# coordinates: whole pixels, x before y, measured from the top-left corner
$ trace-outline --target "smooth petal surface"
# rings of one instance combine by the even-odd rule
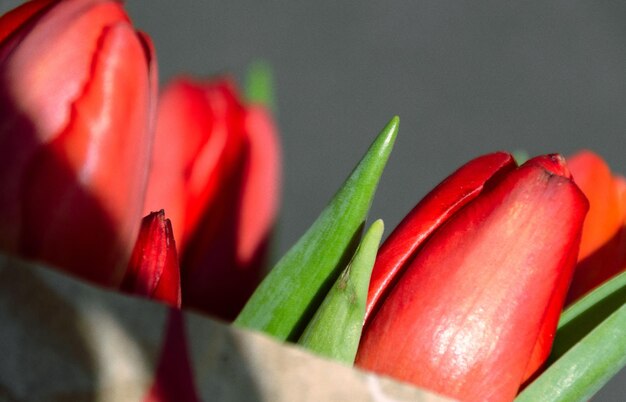
[[[171,213],[175,237],[180,239],[182,270],[183,305],[229,320],[233,320],[261,279],[266,261],[269,240],[277,212],[280,187],[280,147],[275,126],[269,113],[260,106],[245,107],[241,102],[231,80],[197,81],[182,77],[168,86],[160,101],[154,157],[145,209],[164,208]]]
[[[160,98],[154,148],[154,152],[144,213],[162,208],[166,210],[172,221],[175,236],[183,251],[202,217],[203,213],[209,209],[241,161],[241,155],[245,146],[244,121],[244,109],[238,99],[231,82],[224,80],[209,82],[194,81],[188,78],[180,78],[167,86]]]
[[[280,146],[277,134],[277,130],[271,117],[265,108],[257,106],[252,106],[247,111],[244,123],[248,141],[249,156],[244,168],[243,187],[241,195],[236,259],[239,265],[245,265],[251,262],[258,251],[258,247],[266,241],[278,213],[281,177],[281,163]]]
[[[58,0],[33,0],[27,2],[13,10],[12,10],[0,17],[0,46],[9,36],[14,34],[28,21],[32,18],[36,18],[39,13],[46,10],[44,9]]]
[[[162,210],[150,214],[143,219],[138,238],[124,279],[121,286],[121,290],[134,294],[165,302],[179,308],[181,304],[180,272],[177,251],[170,220],[165,218],[165,214]]]
[[[568,159],[568,165],[572,173],[574,180],[588,199],[590,204],[590,209],[584,224],[578,263],[568,295],[567,304],[571,303],[608,279],[626,268],[626,202],[624,198],[624,179],[613,175],[605,161],[597,155],[589,151],[582,151]]]
[[[562,281],[568,281],[573,271],[572,250],[577,250],[582,224],[587,208],[585,197],[572,182],[561,174],[566,173],[557,161],[530,162],[513,172],[460,211],[429,240],[391,292],[364,332],[356,362],[359,366],[431,389],[446,395],[464,400],[512,400],[522,380],[539,336],[545,316],[553,303],[554,288]]]
[[[246,110],[244,121],[245,147],[242,151],[237,169],[221,186],[215,200],[211,203],[187,248],[183,259],[184,269],[183,283],[184,289],[184,304],[218,316],[227,320],[233,320],[258,285],[266,269],[269,244],[278,207],[280,188],[280,146],[277,135],[277,131],[269,114],[264,108],[253,106]]]
[[[154,91],[154,67],[150,44],[133,30],[120,3],[113,1],[85,1],[69,0],[55,3],[33,14],[23,27],[7,37],[0,47],[0,106],[2,121],[0,128],[0,181],[2,188],[0,199],[0,246],[6,250],[49,262],[82,277],[104,285],[119,286],[138,231],[143,204],[151,146],[150,117]]]
[[[413,208],[391,234],[382,246],[378,254],[370,283],[365,320],[374,312],[379,302],[393,285],[395,279],[401,275],[402,271],[416,254],[419,248],[432,233],[456,212],[479,195],[486,181],[490,179],[496,180],[517,167],[511,155],[503,152],[498,152],[476,158],[461,167],[441,183]]]

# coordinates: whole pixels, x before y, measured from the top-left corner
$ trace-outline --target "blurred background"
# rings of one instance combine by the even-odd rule
[[[126,3],[136,25],[153,36],[157,50],[161,81],[183,72],[198,75],[230,73],[243,85],[246,68],[255,60],[264,59],[273,67],[278,122],[282,137],[285,175],[282,213],[278,236],[277,255],[281,255],[309,226],[352,169],[380,129],[397,113],[401,120],[399,137],[378,191],[370,218],[384,218],[389,232],[428,190],[469,158],[496,150],[525,150],[532,155],[551,152],[567,154],[589,147],[602,155],[616,171],[626,173],[624,146],[626,142],[626,5],[622,2],[526,2],[514,5],[497,2],[473,2],[471,6],[448,1],[391,2],[385,1],[337,5],[335,1],[299,2],[254,1],[207,2],[190,0],[173,4],[166,0],[145,2],[131,0]]]
[[[242,84],[248,65],[261,58],[269,63],[274,71],[277,120],[280,127],[284,159],[284,181],[281,216],[277,234],[276,256],[282,255],[315,219],[381,129],[394,114],[402,119],[397,142],[377,193],[370,218],[383,218],[388,232],[438,182],[471,157],[497,150],[525,150],[531,155],[558,151],[566,156],[586,147],[602,155],[616,172],[626,173],[626,107],[626,3],[619,1],[589,2],[582,1],[466,2],[423,0],[415,2],[373,1],[368,2],[235,0],[224,2],[150,0],[129,0],[126,5],[136,26],[150,34],[156,45],[161,83],[180,73],[205,76],[229,72]],[[626,389],[625,371],[594,399],[623,401]],[[21,2],[2,0],[2,12]]]

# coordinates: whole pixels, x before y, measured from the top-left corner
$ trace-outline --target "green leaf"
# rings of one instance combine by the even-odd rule
[[[394,117],[382,131],[349,177],[311,227],[277,264],[256,290],[236,320],[234,325],[264,332],[279,339],[294,341],[298,339],[302,331],[341,271],[345,267],[358,244],[363,224],[369,210],[376,188],[394,144],[399,124],[399,117]]]
[[[366,307],[366,302],[371,274],[384,228],[383,220],[377,220],[369,228],[352,260],[338,278],[305,330],[297,343],[317,354],[352,365],[356,355],[362,331]]]
[[[586,401],[615,375],[622,368],[626,365],[626,304],[622,304],[620,308],[615,311],[548,368],[536,379],[516,398],[516,402]]]
[[[626,272],[614,277],[610,280],[595,289],[569,307],[561,314],[551,354],[549,358],[548,364],[558,359],[607,317],[626,302]]]
[[[524,163],[529,159],[529,155],[528,152],[523,149],[518,149],[514,151],[513,150],[512,154],[515,160],[518,165],[522,165]]]
[[[250,65],[247,72],[246,81],[246,97],[249,103],[260,104],[275,112],[274,84],[272,70],[270,64],[262,60],[258,60]]]

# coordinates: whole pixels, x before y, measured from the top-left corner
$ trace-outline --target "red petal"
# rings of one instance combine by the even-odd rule
[[[571,181],[532,163],[519,168],[456,214],[448,223],[435,233],[417,256],[367,327],[360,346],[356,362],[359,366],[428,388],[449,396],[466,400],[512,400],[522,380],[545,318],[554,302],[555,289],[571,278],[573,267],[568,259],[577,247],[583,220],[588,206],[584,196]]]
[[[554,339],[555,331],[562,309],[564,300],[568,290],[570,281],[569,275],[558,281],[547,308],[534,348],[532,352],[525,372],[523,376],[522,382],[525,382],[534,375],[549,356]],[[551,154],[533,158],[526,162],[525,166],[535,166],[543,168],[549,173],[568,178],[572,177],[565,160],[560,154]],[[575,265],[578,252],[578,248],[572,248],[565,264],[567,266]],[[565,274],[570,275],[567,271]]]
[[[40,15],[40,13],[45,11],[44,9],[56,0],[32,0],[12,10],[0,17],[0,46],[2,46],[3,42],[12,34],[19,29],[30,20]]]
[[[261,278],[261,271],[255,266],[245,267],[237,265],[237,247],[240,197],[243,190],[245,164],[248,157],[248,146],[240,156],[236,168],[221,185],[218,197],[213,200],[198,226],[199,229],[189,243],[182,259],[183,270],[182,275],[182,284],[184,291],[183,305],[198,309],[226,320],[233,320]]]
[[[247,112],[245,122],[245,131],[247,135],[249,147],[249,157],[245,167],[238,222],[239,223],[236,258],[239,265],[245,266],[252,261],[260,246],[266,242],[275,221],[278,209],[281,177],[281,170],[280,146],[277,134],[277,130],[269,113],[263,108],[259,106],[253,106]]]
[[[160,208],[166,209],[171,218],[175,235],[179,242],[181,250],[185,249],[187,244],[203,215],[220,192],[222,187],[236,164],[243,147],[243,128],[244,110],[238,100],[231,84],[226,80],[211,82],[195,82],[189,79],[181,78],[169,85],[164,92],[160,101],[154,149],[154,154],[144,212]]]
[[[67,0],[62,2],[32,1],[4,16],[0,22],[2,41],[0,49],[0,107],[3,123],[0,129],[0,148],[5,152],[0,159],[0,181],[4,190],[0,196],[0,245],[11,251],[21,250],[25,255],[46,260],[99,283],[118,285],[136,236],[145,185],[150,144],[150,106],[147,100],[155,94],[155,69],[149,39],[133,32],[121,3],[114,1],[89,0]],[[146,66],[151,77],[147,79]]]
[[[607,164],[597,155],[589,151],[582,151],[569,159],[568,164],[573,176],[574,180],[589,200],[590,208],[583,229],[578,265],[569,291],[567,304],[572,302],[622,270],[624,266],[624,257],[626,253],[624,227],[624,221],[626,216],[621,182],[619,178],[613,176]]]
[[[515,168],[516,163],[510,154],[499,152],[479,157],[465,164],[442,182],[421,201],[412,210],[389,236],[379,251],[373,271],[370,284],[365,318],[367,322],[379,302],[391,287],[396,278],[400,276],[404,267],[408,264],[420,247],[431,234],[447,220],[465,205],[477,197],[486,181],[491,178],[498,179]]]
[[[171,217],[175,235],[181,237],[183,304],[229,320],[233,318],[259,282],[266,255],[267,240],[276,215],[278,200],[280,157],[276,131],[269,115],[263,109],[255,107],[246,110],[239,100],[230,81],[197,82],[187,79],[178,79],[167,88],[161,99],[155,144],[154,158],[145,209],[160,207],[172,212]]]
[[[0,68],[2,92],[8,93],[18,114],[29,116],[36,129],[39,140],[49,141],[61,132],[69,122],[73,102],[80,97],[91,80],[97,53],[103,46],[102,42],[107,29],[117,24],[123,24],[130,27],[127,15],[119,3],[92,0],[82,1],[71,0],[58,2],[38,19],[32,29],[24,33],[23,37],[9,40],[1,49],[0,56],[2,63]],[[138,42],[134,39],[127,39],[134,44]],[[133,55],[131,62],[137,57]]]
[[[561,155],[557,154],[549,154],[547,155],[543,155],[532,158],[525,163],[527,165],[532,165],[536,166],[541,167],[551,174],[562,176],[566,178],[571,179],[572,176],[569,170],[565,160]]]
[[[123,282],[121,286],[121,290],[168,303],[179,308],[181,303],[180,276],[177,252],[170,221],[165,218],[164,210],[150,214],[143,219],[140,232]]]

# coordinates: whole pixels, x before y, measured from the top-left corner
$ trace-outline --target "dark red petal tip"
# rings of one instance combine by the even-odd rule
[[[543,168],[548,172],[552,174],[562,176],[571,179],[571,174],[567,166],[565,158],[559,154],[555,153],[535,157],[527,161],[524,165],[534,165],[539,166]]]
[[[120,290],[162,301],[180,307],[181,300],[180,281],[180,274],[177,251],[170,220],[165,218],[164,210],[151,213],[143,218],[139,235],[123,282]]]

